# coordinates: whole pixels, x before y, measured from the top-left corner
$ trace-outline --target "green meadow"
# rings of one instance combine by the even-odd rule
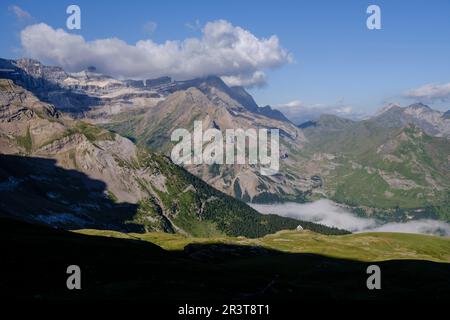
[[[74,231],[87,235],[120,238],[151,242],[167,250],[183,250],[188,244],[229,244],[261,247],[289,253],[312,253],[330,257],[369,262],[370,261],[403,260],[425,260],[439,262],[450,262],[450,238],[425,235],[401,233],[363,233],[335,236],[318,234],[310,231],[281,231],[261,238],[253,239],[242,237],[214,237],[210,238],[188,237],[180,234],[160,233],[121,233],[115,231],[84,229]]]

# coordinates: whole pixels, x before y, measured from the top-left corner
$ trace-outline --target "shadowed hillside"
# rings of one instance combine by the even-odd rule
[[[137,210],[137,205],[128,203],[117,203],[108,196],[106,185],[103,181],[93,179],[81,172],[62,168],[57,165],[55,160],[51,159],[6,155],[0,155],[0,201],[1,215],[31,222],[36,222],[62,228],[75,228],[81,226],[89,226],[99,229],[108,229],[141,232],[145,229],[137,224],[126,222],[133,220]]]
[[[369,291],[366,287],[366,270],[368,263],[329,258],[311,254],[291,254],[255,247],[219,244],[207,244],[189,245],[182,251],[168,252],[152,244],[135,240],[116,239],[75,234],[0,218],[0,247],[2,254],[2,277],[0,281],[1,295],[10,298],[45,299],[103,299],[107,298],[138,299],[290,299],[393,299],[415,298],[432,299],[450,298],[450,264],[411,260],[379,262],[382,272],[382,290]],[[73,264],[79,265],[82,271],[82,291],[70,291],[66,289],[66,267]]]

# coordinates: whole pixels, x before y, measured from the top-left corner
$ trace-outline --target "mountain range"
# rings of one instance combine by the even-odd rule
[[[100,127],[65,116],[52,105],[41,101],[30,92],[15,84],[10,79],[0,79],[0,198],[0,216],[47,224],[60,228],[73,229],[88,228],[142,232],[159,231],[206,237],[226,235],[257,237],[284,229],[295,229],[299,224],[308,229],[320,229],[324,232],[339,233],[346,232],[273,215],[262,215],[244,203],[222,193],[173,163],[165,156],[152,153],[135,145],[132,141]]]
[[[70,135],[64,139],[81,139],[72,142],[72,157],[78,157],[90,150],[95,153],[106,152],[111,160],[102,164],[107,174],[88,174],[107,183],[109,191],[121,201],[142,201],[142,194],[150,194],[161,201],[157,191],[148,193],[134,183],[130,172],[117,169],[123,161],[133,164],[140,156],[129,157],[146,149],[150,150],[151,158],[164,159],[174,145],[170,140],[170,133],[177,128],[192,130],[194,120],[201,120],[204,128],[226,129],[231,128],[276,128],[280,130],[280,172],[273,176],[262,176],[256,165],[188,165],[185,169],[219,191],[246,202],[305,201],[327,197],[351,207],[358,213],[377,216],[387,220],[399,220],[427,216],[450,220],[450,143],[450,120],[447,113],[439,112],[419,103],[404,107],[389,105],[374,116],[362,121],[354,121],[331,115],[322,115],[319,119],[298,125],[291,122],[280,112],[268,106],[260,107],[243,87],[229,87],[218,77],[213,76],[185,81],[174,81],[167,77],[145,80],[122,80],[98,74],[93,66],[79,73],[67,73],[62,68],[46,66],[35,60],[20,59],[16,60],[0,60],[0,78],[10,79],[14,84],[27,90],[46,107],[45,119],[51,124],[51,131],[66,136],[66,131],[91,134],[90,138]],[[33,126],[29,132],[22,130],[18,141],[21,148],[1,142],[15,152],[26,152],[38,155],[54,152],[53,158],[60,158],[65,146],[58,150],[30,147],[29,138],[36,132]],[[109,180],[124,180],[131,189],[127,192],[117,186],[109,190]],[[42,140],[56,138],[43,129]],[[173,223],[163,223],[158,217],[160,226],[174,228]],[[114,154],[104,144],[117,145]],[[92,168],[81,159],[78,166]],[[64,155],[64,162],[69,164],[69,152]],[[65,117],[86,121],[60,120]],[[69,127],[60,121],[73,121]],[[151,176],[146,183],[158,180]],[[171,167],[169,171],[180,170]],[[175,194],[184,189],[176,189]],[[48,112],[56,114],[50,117]]]
[[[393,124],[398,120],[388,114],[394,111],[397,116],[404,111],[408,112],[408,108],[392,110],[364,121],[355,122],[338,118],[334,116],[322,116],[317,121],[302,125],[306,139],[310,142],[305,149],[306,161],[301,165],[306,169],[320,171],[325,182],[324,187],[325,194],[337,201],[363,210],[367,213],[377,213],[376,207],[383,218],[394,218],[393,212],[398,214],[397,218],[404,220],[410,217],[430,217],[448,220],[449,216],[450,146],[448,138],[434,136],[427,134],[425,129],[409,122],[398,126]]]

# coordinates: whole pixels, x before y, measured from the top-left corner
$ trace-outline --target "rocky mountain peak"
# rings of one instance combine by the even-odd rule
[[[407,112],[423,112],[434,111],[429,106],[424,104],[420,102],[419,103],[415,103],[408,106],[403,109]]]
[[[37,60],[26,58],[11,61],[15,66],[23,71],[29,75],[38,78],[44,78],[51,81],[57,82],[67,77],[67,73],[61,67],[55,66],[47,66],[43,64]]]
[[[31,93],[8,79],[0,79],[0,198],[7,200],[1,202],[2,215],[69,229],[89,228],[110,229],[124,231],[155,231],[176,232],[196,236],[206,236],[212,233],[239,236],[260,236],[278,231],[286,227],[285,218],[267,218],[245,204],[218,191],[174,164],[166,157],[154,154],[139,148],[128,139],[89,123],[66,118],[56,119],[44,111],[56,110],[53,106],[41,101]],[[214,111],[227,111],[213,105],[206,95],[197,88],[191,87],[186,90],[175,92],[167,99],[176,115],[172,119],[179,121],[178,115],[196,115],[185,108],[191,105],[193,111],[200,111],[209,106]],[[252,221],[255,225],[254,229],[242,228],[242,221]],[[219,223],[224,220],[228,221],[227,226]],[[167,109],[161,113],[167,115]],[[152,125],[156,119],[152,117]]]
[[[21,59],[17,59],[16,62],[17,65],[23,67],[41,67],[43,66],[41,62],[37,60],[29,58],[19,58]]]
[[[393,103],[389,103],[389,104],[380,109],[375,115],[375,116],[380,115],[391,110],[396,110],[401,109],[401,106],[399,104]]]
[[[89,66],[86,70],[90,72],[96,72],[97,70],[95,66]]]
[[[13,81],[8,79],[0,79],[0,119],[10,122],[16,119],[20,119],[21,115],[25,114],[29,117],[33,117],[37,113],[43,116],[51,118],[60,118],[61,114],[56,110],[54,106],[41,102],[34,96],[31,93],[19,86],[15,85]]]

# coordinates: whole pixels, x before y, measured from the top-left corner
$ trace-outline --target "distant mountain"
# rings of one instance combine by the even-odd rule
[[[53,67],[45,66],[36,60],[26,59],[12,60],[0,59],[0,78],[13,80],[15,84],[24,88],[30,91],[41,100],[58,106],[61,110],[82,116],[92,108],[99,105],[100,102],[98,98],[82,93],[76,92],[62,85],[63,80],[67,78],[68,74],[62,69],[58,67]]]
[[[270,118],[264,114],[270,112],[270,107],[263,108],[263,112],[253,112],[251,99],[242,99],[242,94],[238,97],[244,105],[235,99],[234,90],[225,85],[221,79],[216,77],[210,77],[203,79],[197,79],[193,81],[186,81],[183,85],[185,89],[175,91],[154,107],[147,110],[144,114],[132,115],[120,115],[104,126],[125,136],[133,137],[137,142],[145,145],[156,151],[169,154],[174,145],[170,138],[172,132],[177,128],[184,128],[192,132],[194,120],[202,120],[203,129],[214,128],[222,130],[240,128],[245,130],[251,128],[279,128],[281,137],[282,163],[283,170],[278,174],[270,177],[261,175],[259,166],[251,165],[223,165],[219,166],[199,165],[185,166],[188,170],[218,189],[246,201],[262,201],[285,198],[303,200],[305,192],[309,190],[313,183],[310,177],[295,179],[298,175],[294,170],[289,168],[295,165],[295,155],[289,156],[288,148],[294,147],[299,149],[304,141],[303,135],[299,129],[290,122],[279,118],[274,112]]]
[[[219,76],[209,76],[208,77],[200,78],[184,81],[175,82],[171,89],[171,92],[182,91],[191,88],[196,88],[209,97],[214,98],[216,92],[220,92],[226,95],[248,111],[257,114],[278,120],[285,121],[289,121],[280,111],[273,109],[269,106],[259,107],[256,103],[251,95],[242,87],[238,86],[228,87]]]
[[[119,80],[103,74],[97,73],[93,65],[80,72],[70,74],[59,67],[47,66],[34,59],[24,59],[12,60],[0,59],[0,78],[11,79],[17,84],[32,92],[41,99],[55,105],[59,110],[67,112],[76,117],[86,117],[101,121],[121,112],[138,111],[153,106],[171,93],[195,87],[207,94],[207,90],[214,88],[224,92],[249,111],[282,120],[288,121],[282,113],[269,107],[259,108],[251,96],[247,93],[243,87],[229,87],[218,77],[212,76],[184,81],[174,81],[168,77],[163,77],[155,79],[139,80]]]
[[[349,119],[339,117],[334,115],[328,114],[324,114],[319,116],[318,120],[311,120],[299,125],[298,127],[305,129],[309,127],[320,127],[321,129],[332,130],[341,130],[347,128],[355,123],[355,122]]]
[[[267,105],[263,107],[261,107],[258,109],[258,113],[259,113],[270,118],[271,118],[282,121],[290,121],[282,112],[276,109],[273,109],[271,106]]]
[[[416,215],[440,217],[446,220],[449,216],[449,154],[450,121],[447,113],[440,112],[420,103],[404,107],[390,104],[370,119],[359,121],[348,120],[332,115],[325,115],[297,126],[285,118],[283,114],[268,106],[261,108],[243,87],[228,87],[219,77],[212,76],[184,81],[174,81],[168,77],[144,80],[119,80],[97,73],[93,67],[78,73],[68,73],[59,68],[45,66],[34,60],[0,60],[0,77],[6,77],[34,93],[39,99],[56,105],[60,112],[99,123],[104,127],[131,139],[139,145],[161,154],[168,155],[174,144],[170,140],[171,133],[179,127],[192,131],[194,121],[203,120],[203,129],[212,128],[224,129],[243,128],[276,128],[280,130],[280,172],[272,176],[263,176],[256,165],[189,165],[184,168],[217,189],[236,198],[251,202],[303,201],[325,197],[363,209],[366,213],[371,214],[380,209],[379,213],[394,213],[397,208],[410,211],[396,214],[402,219]]]
[[[450,119],[450,110],[446,111],[443,115],[443,118],[446,119]]]
[[[430,136],[421,128],[414,124],[404,123],[403,114],[415,109],[426,111],[423,106],[415,105],[405,109],[393,106],[377,116],[367,120],[355,122],[333,116],[323,116],[316,122],[303,126],[303,131],[308,142],[303,150],[303,155],[308,159],[299,165],[299,170],[320,176],[324,182],[323,189],[326,195],[339,202],[361,207],[367,213],[374,214],[378,211],[369,208],[389,209],[393,216],[386,215],[381,209],[378,217],[386,219],[406,219],[413,217],[426,216],[450,220],[450,193],[450,144],[447,138]],[[394,208],[402,208],[408,211],[395,211]]]
[[[258,107],[252,96],[242,87],[238,86],[234,86],[230,88],[232,92],[230,96],[241,104],[245,107],[250,111],[278,120],[285,121],[289,121],[281,111],[272,108],[271,106],[267,105],[263,107]]]
[[[10,80],[0,79],[0,215],[32,222],[37,222],[64,228],[89,228],[131,231],[157,231],[174,232],[196,236],[241,235],[251,237],[257,237],[283,229],[293,229],[298,225],[298,221],[270,215],[262,215],[243,203],[218,191],[171,162],[168,158],[150,153],[135,146],[130,140],[88,123],[73,120],[64,116],[51,105],[42,102],[29,92],[16,85]]]
[[[8,78],[28,89],[42,100],[55,105],[59,110],[76,118],[88,119],[104,125],[127,137],[153,148],[155,151],[167,154],[171,147],[170,134],[176,128],[191,128],[194,119],[205,119],[204,128],[212,127],[229,128],[279,128],[284,141],[282,151],[285,169],[295,163],[295,154],[289,158],[287,149],[292,144],[300,146],[302,142],[302,132],[286,119],[282,113],[267,106],[260,108],[243,87],[229,87],[218,77],[213,76],[183,81],[174,81],[167,77],[144,81],[128,80],[122,81],[97,73],[93,67],[78,73],[68,73],[60,68],[46,66],[34,60],[26,59],[18,60],[0,60],[0,63],[15,71],[0,73],[0,77]],[[287,179],[287,175],[298,176],[293,169],[284,170],[282,175],[267,178],[259,174],[259,168],[252,166],[222,166],[220,171],[206,169],[210,166],[200,166],[189,170],[220,190],[248,201],[265,201],[278,198],[284,194],[291,199],[303,199],[305,194],[314,183],[309,177],[299,177],[299,179]],[[196,104],[201,100],[203,104]]]
[[[383,126],[390,128],[401,127],[410,124],[418,126],[428,134],[433,136],[444,137],[450,137],[450,120],[446,118],[444,113],[432,109],[427,105],[420,103],[416,103],[403,108],[397,105],[391,105],[387,108],[383,110],[374,117],[371,120]]]

